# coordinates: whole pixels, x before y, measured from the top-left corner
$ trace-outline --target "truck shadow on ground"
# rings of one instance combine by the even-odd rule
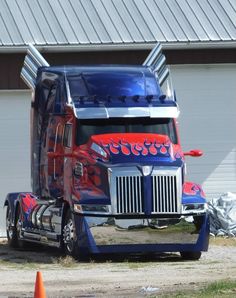
[[[35,244],[29,244],[29,246],[21,250],[12,248],[8,246],[7,241],[0,241],[0,266],[5,266],[36,265],[41,265],[58,264],[66,266],[72,263],[75,265],[81,263],[104,263],[111,262],[109,263],[132,262],[177,262],[182,261],[181,257],[177,254],[164,253],[160,254],[107,254],[91,255],[87,257],[76,260],[64,255],[59,249]]]

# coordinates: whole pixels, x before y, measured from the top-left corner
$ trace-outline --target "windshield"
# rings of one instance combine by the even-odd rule
[[[108,119],[100,119],[90,120],[86,119],[80,120],[77,119],[76,140],[76,145],[81,145],[87,143],[90,137],[94,135],[116,133],[147,133],[167,135],[170,139],[172,143],[177,144],[177,138],[175,126],[174,119],[170,118],[112,118]]]
[[[101,73],[86,73],[82,75],[68,78],[69,82],[71,97],[75,98],[79,96],[88,96],[95,95],[99,97],[110,96],[114,97],[125,96],[132,96],[137,95],[142,96],[151,95],[158,96],[160,92],[157,86],[156,79],[152,76],[148,76],[144,77],[142,73],[116,73],[112,72],[106,73]]]

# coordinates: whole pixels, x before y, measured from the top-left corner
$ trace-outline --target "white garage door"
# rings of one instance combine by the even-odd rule
[[[171,67],[173,84],[176,90],[177,97],[181,112],[179,120],[180,134],[184,151],[191,149],[196,149],[201,148],[204,152],[204,156],[199,158],[187,157],[188,180],[202,184],[209,199],[227,191],[236,192],[236,64],[225,64],[221,65],[183,65]]]
[[[30,133],[29,129],[30,113],[30,92],[24,91],[0,91],[0,138],[1,142],[0,147],[0,206],[2,207],[7,193],[9,192],[22,191],[26,191],[30,190]],[[4,210],[0,207],[0,236],[5,235],[5,219]]]

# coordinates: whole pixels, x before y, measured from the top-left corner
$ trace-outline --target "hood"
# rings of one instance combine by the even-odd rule
[[[127,162],[131,163],[136,162],[143,162],[145,163],[152,162],[172,163],[183,159],[183,154],[181,150],[179,145],[173,145],[168,136],[164,135],[155,134],[133,133],[128,133],[124,134],[110,134],[91,136],[89,143],[90,150],[91,149],[97,157],[104,157],[102,158],[108,160],[112,163],[116,163]],[[178,162],[178,166],[180,166],[179,162]]]

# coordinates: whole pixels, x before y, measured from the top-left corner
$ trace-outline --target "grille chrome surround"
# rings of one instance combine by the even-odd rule
[[[123,167],[109,169],[111,170],[111,187],[110,189],[111,195],[112,213],[120,215],[133,214],[144,214],[145,209],[144,204],[145,204],[143,190],[144,188],[142,174],[137,167],[131,167],[127,168]],[[181,168],[165,167],[154,167],[152,172],[151,179],[152,189],[150,193],[151,197],[146,200],[152,200],[152,207],[151,214],[181,214],[182,187]]]

